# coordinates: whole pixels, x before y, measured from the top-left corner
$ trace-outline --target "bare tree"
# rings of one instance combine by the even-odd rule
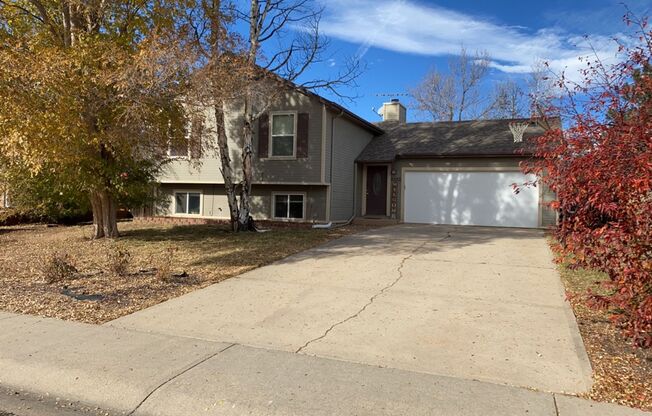
[[[479,93],[480,84],[487,74],[490,60],[487,52],[476,52],[473,56],[469,56],[465,48],[462,48],[459,55],[450,59],[448,65],[448,73],[442,73],[436,70],[430,71],[416,88],[410,92],[415,101],[414,108],[429,114],[433,121],[447,121],[460,120],[477,117],[479,108],[483,100]]]
[[[564,75],[555,74],[549,67],[546,62],[540,61],[533,65],[528,84],[529,94],[528,92],[530,114],[544,129],[556,128],[556,124],[550,124],[550,120],[554,119],[551,115],[559,115],[556,110],[563,107],[561,99],[565,95],[560,86]]]
[[[527,116],[528,112],[528,108],[527,95],[523,88],[516,82],[512,80],[506,80],[495,85],[492,100],[486,111],[486,117],[496,119],[519,118]]]
[[[325,55],[330,43],[319,32],[319,24],[322,11],[312,0],[250,0],[247,10],[239,9],[236,5],[223,3],[219,0],[200,0],[188,14],[193,40],[202,57],[202,68],[199,79],[209,79],[208,90],[202,81],[203,98],[211,103],[216,119],[220,168],[224,180],[233,231],[255,230],[251,212],[251,193],[254,174],[253,153],[253,142],[256,122],[290,89],[309,90],[327,90],[341,96],[338,87],[353,84],[362,69],[357,61],[347,61],[340,72],[335,73],[331,78],[303,80],[304,76],[312,66],[328,59]],[[225,112],[228,106],[229,111],[241,112],[240,137],[230,142],[240,146],[240,165],[236,166],[231,158],[225,123]],[[242,40],[236,33],[236,25],[245,21],[248,28],[248,36]]]

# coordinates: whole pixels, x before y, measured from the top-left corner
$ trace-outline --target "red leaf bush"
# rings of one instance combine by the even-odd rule
[[[573,84],[562,76],[555,81],[561,95],[537,109],[542,123],[551,116],[562,117],[568,126],[564,129],[554,128],[536,140],[534,158],[521,166],[526,173],[534,173],[556,193],[556,200],[550,205],[559,212],[559,222],[555,231],[563,256],[570,259],[575,266],[600,270],[610,277],[605,284],[607,295],[589,294],[590,305],[610,309],[613,319],[639,347],[652,347],[652,34],[645,19],[636,19],[627,14],[625,22],[635,28],[633,36],[620,42],[621,63],[607,65],[598,60],[587,61],[582,82]]]

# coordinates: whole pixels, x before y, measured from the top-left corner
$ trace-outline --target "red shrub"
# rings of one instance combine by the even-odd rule
[[[571,256],[577,266],[601,270],[610,277],[607,285],[609,294],[605,296],[591,295],[592,305],[612,309],[614,319],[639,346],[652,347],[652,34],[645,20],[636,20],[627,15],[625,21],[637,27],[636,35],[627,41],[628,46],[621,46],[623,62],[609,67],[599,61],[587,62],[583,83],[569,87],[570,83],[562,77],[557,85],[565,91],[564,98],[549,106],[543,114],[561,114],[569,126],[563,130],[550,130],[537,141],[535,155],[540,158],[522,165],[524,171],[537,173],[558,197],[551,205],[559,210],[560,218],[556,233],[565,254]]]

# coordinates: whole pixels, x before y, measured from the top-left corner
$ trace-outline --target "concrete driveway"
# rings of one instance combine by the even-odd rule
[[[590,367],[573,314],[564,298],[563,289],[542,232],[537,230],[411,225],[400,225],[374,230],[343,238],[284,260],[108,323],[113,326],[293,352],[373,365],[537,389],[546,391],[575,393],[589,390],[591,382]]]

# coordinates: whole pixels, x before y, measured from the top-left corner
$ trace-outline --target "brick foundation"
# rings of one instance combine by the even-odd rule
[[[169,217],[163,216],[144,217],[134,217],[132,222],[143,224],[183,225],[229,225],[231,221],[221,219],[199,218]],[[255,223],[262,228],[270,227],[279,228],[308,228],[312,227],[312,223],[298,222],[268,221],[270,220],[256,220]]]

